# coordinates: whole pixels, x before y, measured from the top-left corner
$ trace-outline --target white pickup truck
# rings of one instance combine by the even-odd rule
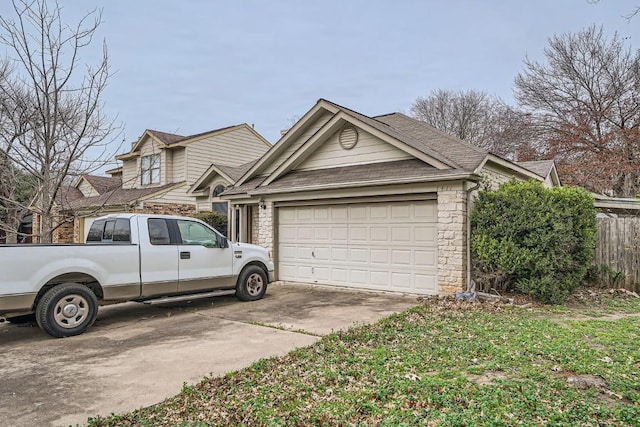
[[[231,242],[205,223],[193,218],[159,215],[119,214],[99,218],[93,222],[85,244],[21,245],[0,245],[0,317],[8,319],[34,315],[40,328],[55,338],[81,334],[94,323],[99,305],[130,301],[152,303],[191,299],[233,293],[243,302],[261,299],[273,277],[274,266],[266,249],[255,245]]]

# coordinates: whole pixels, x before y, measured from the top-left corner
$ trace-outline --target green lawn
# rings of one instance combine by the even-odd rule
[[[515,425],[640,426],[640,316],[640,299],[606,296],[587,299],[587,307],[535,307],[531,309],[430,300],[408,311],[385,319],[378,323],[327,336],[313,346],[295,351],[284,357],[262,360],[243,370],[220,377],[204,379],[199,385],[185,387],[180,394],[158,405],[128,414],[90,420],[92,426],[138,425],[147,426],[265,425],[346,425],[511,426]],[[581,388],[568,383],[567,378],[588,374],[606,384]]]

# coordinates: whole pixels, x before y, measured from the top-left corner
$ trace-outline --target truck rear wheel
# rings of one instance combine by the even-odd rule
[[[57,338],[72,336],[81,334],[93,324],[97,316],[98,304],[96,296],[88,287],[75,283],[65,283],[49,289],[43,296],[38,303],[36,311],[36,320],[41,329],[50,335]]]
[[[253,301],[261,299],[265,294],[267,286],[267,276],[263,269],[255,265],[250,265],[243,269],[239,277],[236,289],[236,294],[237,298],[243,301]]]

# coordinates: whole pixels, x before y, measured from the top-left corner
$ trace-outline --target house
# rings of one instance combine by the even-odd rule
[[[193,135],[184,136],[147,129],[138,140],[133,143],[129,152],[116,156],[123,166],[106,171],[111,177],[84,175],[72,186],[64,189],[58,203],[66,220],[55,232],[54,241],[61,242],[83,241],[90,225],[96,217],[111,212],[133,212],[167,214],[187,214],[215,209],[227,215],[227,209],[222,208],[228,202],[220,200],[219,195],[223,189],[233,184],[244,171],[270,148],[271,144],[247,124],[240,124]],[[191,191],[195,182],[199,184],[196,191]]]
[[[476,191],[483,180],[493,186],[511,179],[536,179],[550,186],[560,184],[553,162],[518,164],[471,145],[400,113],[369,117],[326,100],[321,99],[257,161],[243,166],[247,170],[237,177],[219,167],[210,166],[208,179],[191,187],[192,194],[212,186],[215,180],[228,178],[236,182],[220,195],[230,203],[231,226],[239,240],[260,244],[272,251],[278,280],[425,294],[436,294],[464,289],[468,281],[468,214],[472,192]]]

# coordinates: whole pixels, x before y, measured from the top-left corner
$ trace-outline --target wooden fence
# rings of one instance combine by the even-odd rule
[[[640,291],[640,217],[620,217],[618,218],[598,218],[597,245],[595,255],[595,263],[600,269],[602,279],[612,287],[623,287],[632,291]]]

